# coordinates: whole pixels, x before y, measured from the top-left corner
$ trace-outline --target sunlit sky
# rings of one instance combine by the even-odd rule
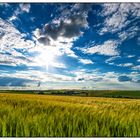
[[[10,87],[37,89],[70,89],[74,88],[81,89],[115,89],[136,90],[140,89],[140,3],[94,3],[86,4],[74,3],[70,4],[52,3],[25,3],[27,4],[19,3],[0,3],[0,87],[9,89]]]

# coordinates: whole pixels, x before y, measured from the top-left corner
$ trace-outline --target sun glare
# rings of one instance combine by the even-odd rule
[[[39,56],[37,56],[36,63],[40,66],[45,67],[48,72],[49,69],[49,65],[50,67],[52,63],[53,64],[55,60],[55,56],[52,50],[50,49],[45,49],[47,48],[40,50],[39,51]]]

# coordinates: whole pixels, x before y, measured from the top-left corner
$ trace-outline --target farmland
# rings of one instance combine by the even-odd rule
[[[75,137],[108,137],[112,136],[112,137],[116,136],[121,137],[136,137],[140,136],[140,99],[115,98],[93,97],[68,96],[50,95],[27,94],[11,93],[0,93],[0,136],[3,137],[15,136],[18,137]]]
[[[0,91],[0,93],[11,93],[16,94],[14,93],[19,94],[32,94],[49,95],[53,95],[72,96],[89,97],[98,97],[115,98],[125,98],[136,99],[140,99],[140,91],[136,90],[137,91],[132,90],[134,91],[124,90],[37,90],[39,91],[35,90],[4,90]]]

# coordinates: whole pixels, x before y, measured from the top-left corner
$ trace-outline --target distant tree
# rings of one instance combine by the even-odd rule
[[[38,94],[43,95],[45,93],[43,91],[39,91]]]

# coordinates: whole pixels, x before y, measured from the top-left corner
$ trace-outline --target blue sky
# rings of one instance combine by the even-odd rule
[[[7,89],[11,88],[46,89],[70,89],[74,88],[81,89],[111,89],[140,90],[140,20],[140,3],[94,3],[86,4],[74,3],[70,4],[66,3],[60,4],[62,3],[40,3],[0,3],[0,87]]]

